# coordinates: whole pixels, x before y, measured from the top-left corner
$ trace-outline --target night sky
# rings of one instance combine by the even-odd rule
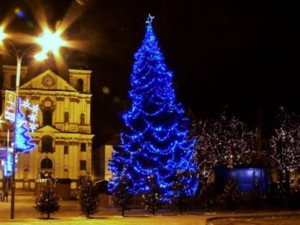
[[[2,19],[16,7],[20,7],[25,13],[25,17],[14,19],[10,28],[33,33],[38,33],[36,22],[32,13],[38,6],[37,2],[42,5],[47,15],[48,21],[53,27],[57,20],[63,20],[69,15],[74,16],[79,15],[78,19],[64,32],[68,39],[84,40],[90,44],[83,51],[63,50],[65,60],[68,67],[84,67],[94,70],[92,86],[93,100],[92,108],[93,132],[96,133],[95,146],[105,143],[121,128],[120,116],[122,111],[130,106],[127,96],[130,74],[133,62],[133,56],[141,44],[145,30],[145,21],[149,12],[155,16],[153,24],[159,43],[169,69],[174,72],[174,86],[177,92],[178,100],[183,102],[187,110],[191,109],[196,116],[218,114],[222,105],[228,105],[232,112],[247,121],[256,122],[259,113],[268,114],[283,104],[292,111],[300,112],[300,105],[298,101],[300,88],[297,81],[300,74],[299,60],[300,46],[300,2],[243,0],[230,1],[172,0],[65,0],[42,0],[36,1],[6,0],[1,2],[0,11]]]

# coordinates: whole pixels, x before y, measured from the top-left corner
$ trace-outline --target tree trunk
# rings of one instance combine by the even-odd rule
[[[47,212],[47,219],[50,219],[50,214],[51,213]]]
[[[278,178],[280,186],[282,187],[283,181],[283,173],[281,169],[278,169]]]
[[[152,208],[152,215],[155,215],[155,205],[153,203]]]
[[[124,217],[125,213],[125,206],[122,206],[122,217]]]
[[[290,174],[289,170],[285,169],[285,188],[288,195],[290,194]]]

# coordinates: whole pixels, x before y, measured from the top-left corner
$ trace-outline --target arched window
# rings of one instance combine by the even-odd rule
[[[44,158],[41,162],[41,169],[52,169],[53,167],[53,165],[52,160],[51,160],[48,158]]]
[[[52,123],[52,111],[49,109],[45,109],[43,112],[43,126],[50,125],[51,127]]]
[[[51,136],[44,136],[42,139],[42,153],[52,153],[53,151],[53,140]]]
[[[82,79],[78,79],[77,82],[77,89],[79,92],[83,92],[83,80]]]
[[[16,75],[12,75],[10,78],[10,84],[11,88],[15,88],[16,86]]]
[[[80,116],[80,125],[84,125],[85,123],[85,116],[83,112]]]

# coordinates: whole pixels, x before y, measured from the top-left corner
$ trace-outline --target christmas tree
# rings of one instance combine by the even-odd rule
[[[184,189],[185,191],[186,185],[186,180],[188,179],[189,175],[190,174],[184,174],[179,170],[176,175],[177,175],[176,178],[175,182],[173,183],[173,187],[174,193],[172,201],[173,206],[181,213],[182,213],[186,205],[186,195]]]
[[[154,177],[158,185],[160,200],[165,200],[169,201],[174,194],[173,189],[173,184],[176,179],[176,174],[179,169],[183,173],[188,172],[193,175],[197,165],[192,161],[194,154],[194,141],[188,139],[189,134],[188,129],[189,121],[185,117],[185,113],[182,104],[175,102],[175,94],[172,84],[173,73],[168,70],[154,34],[152,24],[153,17],[150,14],[146,23],[146,31],[144,39],[141,46],[135,55],[135,61],[131,75],[131,89],[129,93],[132,102],[131,109],[123,114],[123,118],[126,129],[121,135],[121,147],[114,150],[110,166],[113,176],[109,186],[110,191],[114,192],[119,182],[120,177],[125,174],[131,182],[127,190],[134,194],[147,194],[151,189],[151,185],[147,181],[149,177]],[[186,181],[186,186],[185,191],[186,195],[193,195],[197,188],[197,177],[189,177]]]
[[[159,196],[160,198],[159,191],[159,185],[156,179],[153,175],[151,175],[147,177],[147,183],[144,185],[146,185],[150,188],[149,189],[146,193],[142,195],[143,200],[143,204],[145,205],[147,210],[153,215],[155,215],[156,210],[158,209],[159,203]]]
[[[121,177],[120,177],[118,185],[117,185],[114,193],[114,197],[113,199],[115,204],[121,207],[122,215],[124,217],[126,208],[127,209],[129,209],[129,206],[132,201],[132,196],[129,192],[128,187],[129,185],[127,177],[123,176]]]
[[[88,218],[90,217],[90,215],[94,214],[98,211],[99,201],[97,189],[92,180],[88,177],[84,178],[86,179],[81,180],[79,198],[80,211]]]
[[[53,183],[52,183],[51,179],[48,179],[42,190],[42,193],[36,198],[36,202],[35,209],[41,213],[42,214],[47,214],[47,219],[50,219],[50,214],[55,212],[59,210],[59,198],[56,194],[53,187]]]

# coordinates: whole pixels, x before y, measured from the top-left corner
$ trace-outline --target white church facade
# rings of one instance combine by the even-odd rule
[[[46,70],[27,82],[22,83],[22,78],[26,77],[27,67],[22,67],[19,95],[23,99],[28,99],[32,105],[39,105],[39,110],[37,122],[39,128],[33,133],[29,133],[37,145],[30,153],[18,153],[18,161],[16,164],[17,171],[15,176],[16,182],[16,188],[25,189],[34,189],[36,181],[44,176],[50,176],[57,179],[62,178],[67,178],[72,180],[71,187],[74,190],[77,186],[77,182],[80,178],[91,174],[92,166],[92,139],[94,136],[91,132],[91,99],[92,95],[90,91],[91,74],[91,70],[68,69],[68,82],[59,75],[50,70]],[[15,66],[3,66],[2,108],[2,120],[4,113],[4,108],[5,90],[15,90]],[[0,147],[7,147],[7,130],[10,130],[10,137],[14,136],[12,126],[7,123],[0,126]],[[0,180],[4,176],[1,169],[0,176]],[[26,112],[23,113],[27,116]]]

